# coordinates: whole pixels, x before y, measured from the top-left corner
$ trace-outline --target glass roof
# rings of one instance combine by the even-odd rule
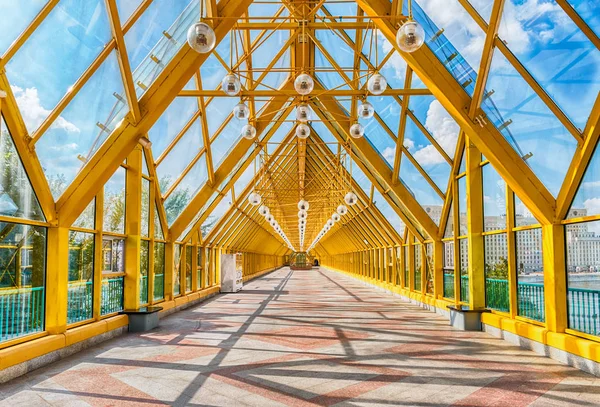
[[[401,210],[420,232],[429,219],[440,226],[440,214],[452,204],[453,171],[464,172],[464,157],[459,167],[454,153],[464,148],[465,121],[453,116],[467,106],[448,106],[452,101],[441,92],[424,86],[436,80],[408,63],[362,10],[355,2],[325,1],[304,12],[288,3],[273,1],[251,3],[246,13],[224,18],[215,50],[197,59],[193,69],[178,70],[187,54],[186,29],[200,17],[200,0],[116,1],[118,14],[113,16],[103,0],[76,1],[0,0],[3,34],[0,40],[0,84],[7,84],[9,123],[18,128],[3,131],[2,146],[18,158],[16,146],[28,146],[44,174],[54,203],[84,178],[86,165],[103,157],[102,147],[111,144],[126,127],[152,143],[145,175],[150,179],[155,174],[169,227],[180,233],[188,227],[177,219],[209,219],[196,212],[207,209],[208,200],[193,208],[189,206],[201,187],[209,188],[211,199],[238,200],[231,192],[232,177],[241,170],[235,181],[235,195],[241,194],[254,175],[245,162],[256,145],[271,155],[296,125],[295,108],[302,100],[317,108],[310,125],[328,147],[321,152],[338,154],[338,143],[345,138],[348,126],[357,121],[364,126],[367,143],[351,148],[355,181],[399,233],[405,226],[396,213]],[[507,0],[498,18],[498,37],[491,48],[484,45],[494,1],[488,0],[447,0],[441,8],[438,0],[414,0],[414,18],[424,27],[429,63],[445,68],[467,96],[473,97],[477,83],[483,84],[483,96],[478,105],[497,132],[498,137],[532,172],[531,178],[554,199],[566,190],[574,159],[585,144],[600,92],[600,5],[593,1],[568,0],[580,19],[571,19],[561,3],[553,0]],[[35,183],[26,183],[24,196],[10,196],[6,209],[34,221],[45,222]],[[495,172],[496,157],[491,156],[484,175],[485,189],[492,192],[485,204],[488,211],[500,214],[501,167]],[[593,172],[597,159],[595,155],[571,206],[590,214],[600,213],[594,206]],[[293,80],[303,70],[314,76],[318,88],[309,96],[301,98],[293,92]],[[231,71],[241,79],[242,91],[236,96],[225,95],[221,89],[221,79]],[[366,89],[367,79],[376,72],[385,76],[388,86],[383,95],[371,95]],[[117,200],[121,199],[122,168],[104,188]],[[375,107],[374,118],[357,118],[356,106],[365,99]],[[299,148],[296,159],[285,164],[299,178],[306,160]],[[248,123],[259,129],[258,138],[249,144],[241,136],[241,128]],[[250,108],[250,119],[233,119],[232,108],[242,101]],[[380,196],[390,173],[395,187],[405,189],[404,202],[392,191]],[[335,101],[340,110],[316,114],[327,98]],[[173,71],[180,75],[175,89],[162,88]],[[278,188],[302,190],[301,182],[286,180]],[[421,213],[406,213],[413,201],[427,210]],[[115,38],[112,21],[120,21],[123,38]],[[355,163],[362,159],[370,174],[364,174]],[[367,159],[380,159],[386,165],[376,166]],[[20,159],[19,177],[28,171]]]

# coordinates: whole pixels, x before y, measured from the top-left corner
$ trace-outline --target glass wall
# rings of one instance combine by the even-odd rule
[[[0,222],[0,341],[5,341],[42,331],[44,331],[46,250],[46,227],[34,226],[12,223]]]
[[[69,235],[69,259],[68,282],[67,307],[67,323],[69,324],[78,322],[93,318],[94,256],[94,245],[95,235],[90,233],[71,231]]]
[[[444,297],[450,299],[454,299],[455,297],[454,278],[455,280],[454,253],[454,241],[444,241],[443,277],[443,284],[444,282],[443,295]]]
[[[545,320],[544,287],[544,275],[542,251],[542,235],[541,228],[528,229],[515,232],[516,249],[517,279],[517,295],[518,315],[524,317],[542,322]]]
[[[174,257],[173,282],[174,286],[173,291],[174,289],[174,295],[177,296],[181,294],[181,275],[183,259],[182,256],[182,250],[183,244],[174,244],[174,252],[173,259]]]
[[[165,243],[161,242],[154,242],[154,282],[153,297],[154,301],[164,300],[164,284],[165,262]]]
[[[425,245],[426,249],[426,294],[434,294],[434,262],[433,243],[428,243]]]
[[[595,221],[576,223],[566,225],[567,266],[568,306],[568,326],[572,329],[593,335],[600,335],[600,219]]]
[[[192,264],[193,260],[192,245],[186,245],[185,248],[185,289],[186,293],[191,292],[193,287],[192,286],[192,269],[193,265]]]
[[[414,290],[420,292],[422,291],[422,287],[421,278],[423,266],[422,257],[422,244],[416,244],[413,246],[414,260]]]

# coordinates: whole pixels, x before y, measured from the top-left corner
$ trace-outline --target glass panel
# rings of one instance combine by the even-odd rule
[[[392,207],[388,203],[378,190],[374,190],[373,200],[377,208],[378,208],[385,218],[397,232],[401,237],[404,235],[405,227],[404,223]]]
[[[482,168],[483,186],[483,195],[484,231],[503,230],[507,229],[506,216],[506,183],[493,168],[491,164],[487,164]]]
[[[459,239],[460,272],[460,301],[465,302],[469,302],[469,284],[468,267],[469,263],[468,256],[468,246],[469,244],[468,239]]]
[[[67,312],[67,323],[69,324],[93,318],[93,285],[94,255],[94,234],[71,231],[69,235],[69,258],[68,281]]]
[[[516,244],[517,274],[517,284],[518,315],[542,322],[545,320],[544,289],[544,276],[542,250],[542,233],[541,228],[528,230],[519,231],[515,232]]]
[[[237,145],[241,139],[241,132],[244,122],[237,120],[231,120],[217,137],[211,144],[212,157],[215,168],[219,168],[220,164],[230,151],[237,147]]]
[[[197,250],[197,284],[196,289],[200,289],[203,288],[203,281],[204,269],[203,256],[202,254],[204,249],[198,245]]]
[[[54,8],[6,66],[6,72],[29,133],[32,134],[47,117],[60,100],[100,53],[111,37],[107,14],[103,0],[91,0],[83,2],[75,0],[62,0]],[[74,125],[67,120],[59,118],[55,125],[74,129]],[[10,3],[18,4],[18,9],[25,9],[19,1]],[[92,114],[93,110],[86,106],[86,115]],[[3,6],[2,10],[3,22],[6,21]],[[121,90],[111,88],[110,92]],[[102,123],[107,118],[103,116]]]
[[[552,1],[548,1],[535,6],[525,3],[520,0],[509,0],[505,2],[504,13],[499,29],[499,36],[508,41],[508,46],[530,73],[580,129],[584,128],[588,117],[600,89],[600,84],[597,80],[600,67],[600,52],[579,29],[559,5]]]
[[[199,1],[164,0],[152,2],[148,8],[135,24],[125,35],[125,41],[131,67],[135,67],[133,78],[136,85],[136,94],[140,97],[156,78],[186,41],[187,30],[191,24],[197,21],[199,14]],[[168,32],[168,36],[162,33]]]
[[[150,199],[150,180],[142,179],[141,204],[141,237],[149,237],[149,233]]]
[[[539,224],[538,220],[536,219],[522,201],[518,197],[515,193],[514,195],[515,205],[515,226],[519,227],[520,226],[527,226],[532,225]]]
[[[597,272],[600,268],[600,220],[591,222],[579,223],[566,226],[567,254],[567,271],[568,318],[569,328],[593,335],[600,335],[600,322],[597,318],[600,314],[600,273]]]
[[[231,206],[232,201],[231,196],[231,191],[229,191],[221,200],[210,214],[206,219],[201,226],[201,230],[202,236],[206,237],[210,232],[216,224],[223,216]]]
[[[404,287],[407,288],[409,287],[409,276],[410,272],[409,253],[410,246],[406,245],[408,246],[404,246]]]
[[[193,288],[192,285],[192,246],[186,246],[185,251],[186,255],[186,259],[185,264],[186,292],[191,292]]]
[[[447,187],[450,174],[451,174],[451,166],[437,149],[416,126],[412,120],[407,120],[405,132],[405,137],[403,143],[405,147],[420,166],[427,174],[440,190],[444,193]],[[405,159],[409,159],[407,156]]]
[[[454,299],[455,292],[454,287],[454,278],[455,274],[454,265],[454,241],[449,241],[447,242],[443,242],[444,246],[444,255],[443,276],[444,290],[443,295],[445,298]]]
[[[491,14],[493,2],[493,0],[469,0],[469,3],[474,7],[481,17],[483,17],[488,23]]]
[[[418,3],[426,14],[435,24],[439,28],[444,30],[444,35],[449,42],[456,48],[465,59],[469,65],[477,71],[478,70],[485,40],[485,33],[472,18],[458,0],[446,0],[442,9],[436,0],[419,0]],[[486,13],[491,13],[491,1],[490,4],[490,10]]]
[[[594,215],[600,214],[600,150],[596,147],[594,154],[586,169],[583,177],[566,218],[568,219]]]
[[[392,138],[388,132],[374,119],[364,119],[360,118],[359,121],[365,128],[365,137],[391,168],[393,167],[396,147],[396,140]]]
[[[433,294],[434,290],[434,264],[433,243],[428,243],[425,245],[426,249],[426,293]]]
[[[104,205],[103,228],[104,232],[110,232],[124,234],[125,232],[124,226],[125,222],[125,184],[126,170],[122,167],[119,168],[105,185],[104,188]]]
[[[36,150],[49,182],[53,185],[54,198],[58,198],[93,154],[103,143],[128,111],[125,101],[113,96],[123,91],[123,85],[117,59],[116,52],[112,52],[103,63],[36,144]]]
[[[140,305],[147,304],[148,302],[148,286],[149,264],[149,244],[150,242],[146,240],[142,240],[140,247],[140,296],[139,301]]]
[[[116,0],[117,7],[120,20],[123,26],[127,20],[132,14],[139,5],[141,4],[142,0]]]
[[[574,7],[577,12],[583,19],[594,31],[596,35],[600,36],[600,3],[592,1],[586,0],[569,0],[568,2]]]
[[[14,144],[10,133],[2,118],[0,118],[0,154],[2,158],[0,161],[0,215],[33,220],[46,221],[38,201]]]
[[[3,317],[0,321],[0,341],[5,341],[44,330],[45,294],[46,227],[32,226],[0,222],[0,265],[2,272],[0,276],[0,313]]]
[[[508,257],[507,236],[505,232],[500,234],[488,235],[484,236],[485,270],[486,306],[489,308],[505,312],[509,312],[509,295],[508,272]]]
[[[482,107],[495,126],[502,129],[501,132],[506,139],[531,168],[536,175],[554,196],[557,195],[573,156],[577,143],[573,137],[504,57],[501,52],[495,49],[491,69],[488,79],[488,89],[494,90],[493,103],[489,97],[489,103],[484,103]],[[578,106],[578,102],[574,101],[574,106]]]
[[[105,238],[103,241],[103,272],[108,273],[119,273],[124,272],[124,254],[125,240],[121,238]]]
[[[117,274],[103,278],[101,290],[101,315],[104,315],[118,312],[123,309],[124,276]],[[103,273],[124,273],[124,259],[125,239],[104,238],[103,241]]]
[[[181,252],[182,250],[182,244],[175,244],[174,247],[174,277],[173,275],[174,281],[174,295],[180,295],[180,284],[182,260]]]
[[[148,132],[149,139],[152,143],[152,151],[156,161],[161,156],[169,144],[174,140],[177,135],[191,119],[198,109],[198,104],[196,98],[190,97],[176,97]]]
[[[95,230],[95,206],[96,202],[94,197],[92,200],[79,216],[75,222],[73,223],[73,227],[76,227],[86,229]]]
[[[164,299],[164,286],[165,258],[165,243],[155,242],[154,245],[154,288],[153,297],[154,301],[156,301]]]
[[[146,155],[143,149],[142,152],[142,174],[149,177],[150,176],[149,173]]]
[[[165,157],[160,162],[156,168],[157,175],[162,194],[165,194],[174,181],[178,179],[184,171],[190,164],[195,157],[199,154],[203,147],[203,141],[201,123],[201,119],[197,118],[191,126]]]
[[[465,151],[463,151],[459,168],[459,170],[457,175],[459,175],[466,172],[466,158]]]
[[[422,248],[420,244],[413,246],[414,254],[414,268],[415,266],[414,275],[414,290],[420,292],[422,291],[421,286],[422,265]]]
[[[3,55],[10,46],[32,21],[48,0],[23,0],[19,1],[9,0],[0,0],[0,9],[2,12],[3,32],[0,38],[0,55]]]
[[[460,129],[458,125],[437,99],[427,96],[420,96],[418,97],[411,97],[409,103],[409,108],[414,114],[419,122],[423,124],[426,129],[448,156],[453,160],[455,152]],[[424,149],[421,142],[414,143],[413,147],[416,146],[418,150]],[[416,128],[416,125],[411,116],[407,121],[407,125],[410,124]],[[428,145],[431,142],[427,141]]]
[[[160,240],[164,240],[164,235],[163,233],[159,215],[158,211],[155,206],[154,215],[154,238]]]
[[[459,229],[459,236],[464,236],[468,233],[467,226],[467,207],[466,184],[466,176],[459,179],[457,183],[459,201],[458,199],[459,220],[460,218]]]
[[[419,203],[424,207],[429,207],[436,208],[437,212],[441,212],[441,208],[443,204],[443,200],[431,186],[427,182],[406,156],[401,160],[400,173],[401,179],[411,192]],[[430,216],[435,223],[439,224],[440,216]]]
[[[208,177],[206,166],[206,161],[204,155],[203,155],[181,181],[173,191],[167,198],[164,203],[168,223],[170,226],[187,205],[195,194],[199,191],[206,181]]]
[[[453,202],[450,206],[448,218],[445,229],[444,234],[444,238],[454,237],[454,204]]]

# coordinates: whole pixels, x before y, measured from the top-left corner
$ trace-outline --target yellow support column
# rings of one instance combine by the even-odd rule
[[[174,300],[174,258],[175,244],[172,240],[165,242],[165,259],[164,282],[164,295],[165,301]]]
[[[469,262],[468,266],[469,286],[469,304],[472,309],[480,309],[485,308],[485,275],[484,241],[482,233],[484,229],[483,220],[483,198],[482,173],[480,164],[481,160],[481,154],[474,144],[473,145],[467,137],[466,142],[466,171],[467,217],[469,244],[468,255]]]
[[[46,284],[46,296],[49,300],[46,303],[46,316],[45,320],[46,330],[51,334],[59,334],[66,331],[67,319],[68,272],[69,262],[69,229],[62,227],[53,227],[48,228],[47,239],[47,261]]]
[[[95,199],[95,227],[97,232],[94,237],[94,267],[93,302],[93,316],[96,321],[101,317],[101,299],[103,275],[102,277],[104,263],[103,250],[103,243],[102,228],[104,204],[104,189],[102,188],[98,193]]]
[[[126,184],[126,202],[125,233],[127,234],[125,252],[124,309],[134,309],[138,307],[140,295],[140,265],[141,229],[141,201],[142,149],[139,144],[131,153],[127,159]]]
[[[442,298],[444,293],[443,269],[444,253],[444,245],[442,241],[438,240],[433,242],[433,247],[434,281],[434,298]]]
[[[564,226],[559,224],[542,226],[544,276],[546,327],[553,332],[564,332],[567,327],[567,288],[566,261],[564,253],[565,241]]]

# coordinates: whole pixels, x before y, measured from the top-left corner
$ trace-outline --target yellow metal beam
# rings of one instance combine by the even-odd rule
[[[140,108],[142,112],[142,117],[136,126],[124,120],[113,132],[86,164],[57,202],[59,221],[62,225],[70,225],[84,208],[86,204],[104,184],[132,150],[141,136],[147,132],[207,58],[209,54],[198,54],[185,44],[175,55],[140,100]],[[218,3],[219,15],[230,17],[215,24],[214,29],[218,43],[229,32],[235,22],[247,9],[252,0],[222,0]]]
[[[131,116],[132,124],[136,124],[139,120],[141,115],[134,84],[132,72],[130,65],[120,19],[117,7],[116,0],[105,0],[109,18],[111,29],[116,46],[117,57],[118,61],[127,101]]]
[[[407,188],[403,184],[399,183],[394,184],[392,170],[370,143],[364,137],[359,139],[354,139],[349,136],[350,120],[334,99],[330,97],[320,96],[313,104],[317,113],[323,118],[335,118],[337,124],[336,131],[331,131],[341,143],[351,145],[355,147],[357,155],[362,158],[385,183],[390,191],[392,191],[425,230],[429,236],[437,236],[438,227],[429,216]],[[406,225],[411,223],[405,218],[402,218]]]
[[[402,57],[452,116],[484,155],[488,158],[500,175],[505,179],[507,183],[519,196],[536,217],[543,223],[550,223],[554,222],[555,199],[518,154],[514,150],[489,120],[474,122],[468,115],[467,110],[471,103],[471,99],[461,86],[426,45],[412,53],[401,53]],[[368,16],[378,16],[390,14],[390,3],[383,0],[356,0]],[[380,32],[394,45],[396,32],[393,26],[385,19],[373,19]],[[481,116],[484,112],[479,111],[477,117]]]
[[[583,144],[578,145],[574,155],[562,186],[557,198],[556,220],[561,220],[565,218],[571,205],[583,177],[596,148],[600,135],[600,93],[599,93],[592,110],[583,134],[584,140]]]
[[[254,141],[243,138],[241,138],[234,149],[222,160],[221,164],[215,173],[215,181],[213,185],[205,184],[197,194],[192,199],[188,205],[173,223],[170,230],[173,236],[179,236],[192,221],[198,211],[227,177],[236,166],[239,161],[253,145]],[[273,100],[266,106],[261,116],[256,119],[257,138],[258,138],[273,119],[281,113],[281,109],[285,107],[285,100]],[[260,148],[256,147],[252,153],[255,157]],[[281,86],[285,87],[292,86],[288,81]],[[279,126],[282,122],[277,122],[275,126]],[[246,167],[244,166],[240,169],[243,171]]]
[[[253,90],[242,90],[239,95],[243,98],[250,97],[259,97],[263,98],[280,97],[286,98],[295,96],[299,96],[294,89],[267,90],[255,89]],[[314,92],[310,97],[317,97],[322,94],[324,95],[340,97],[357,97],[364,96],[365,91],[358,89],[332,89]],[[182,89],[177,96],[186,97],[229,97],[220,90],[200,90]],[[420,96],[427,96],[432,94],[430,90],[426,89],[392,89],[388,88],[381,96],[401,96],[405,95]],[[260,85],[257,79],[255,86]]]

